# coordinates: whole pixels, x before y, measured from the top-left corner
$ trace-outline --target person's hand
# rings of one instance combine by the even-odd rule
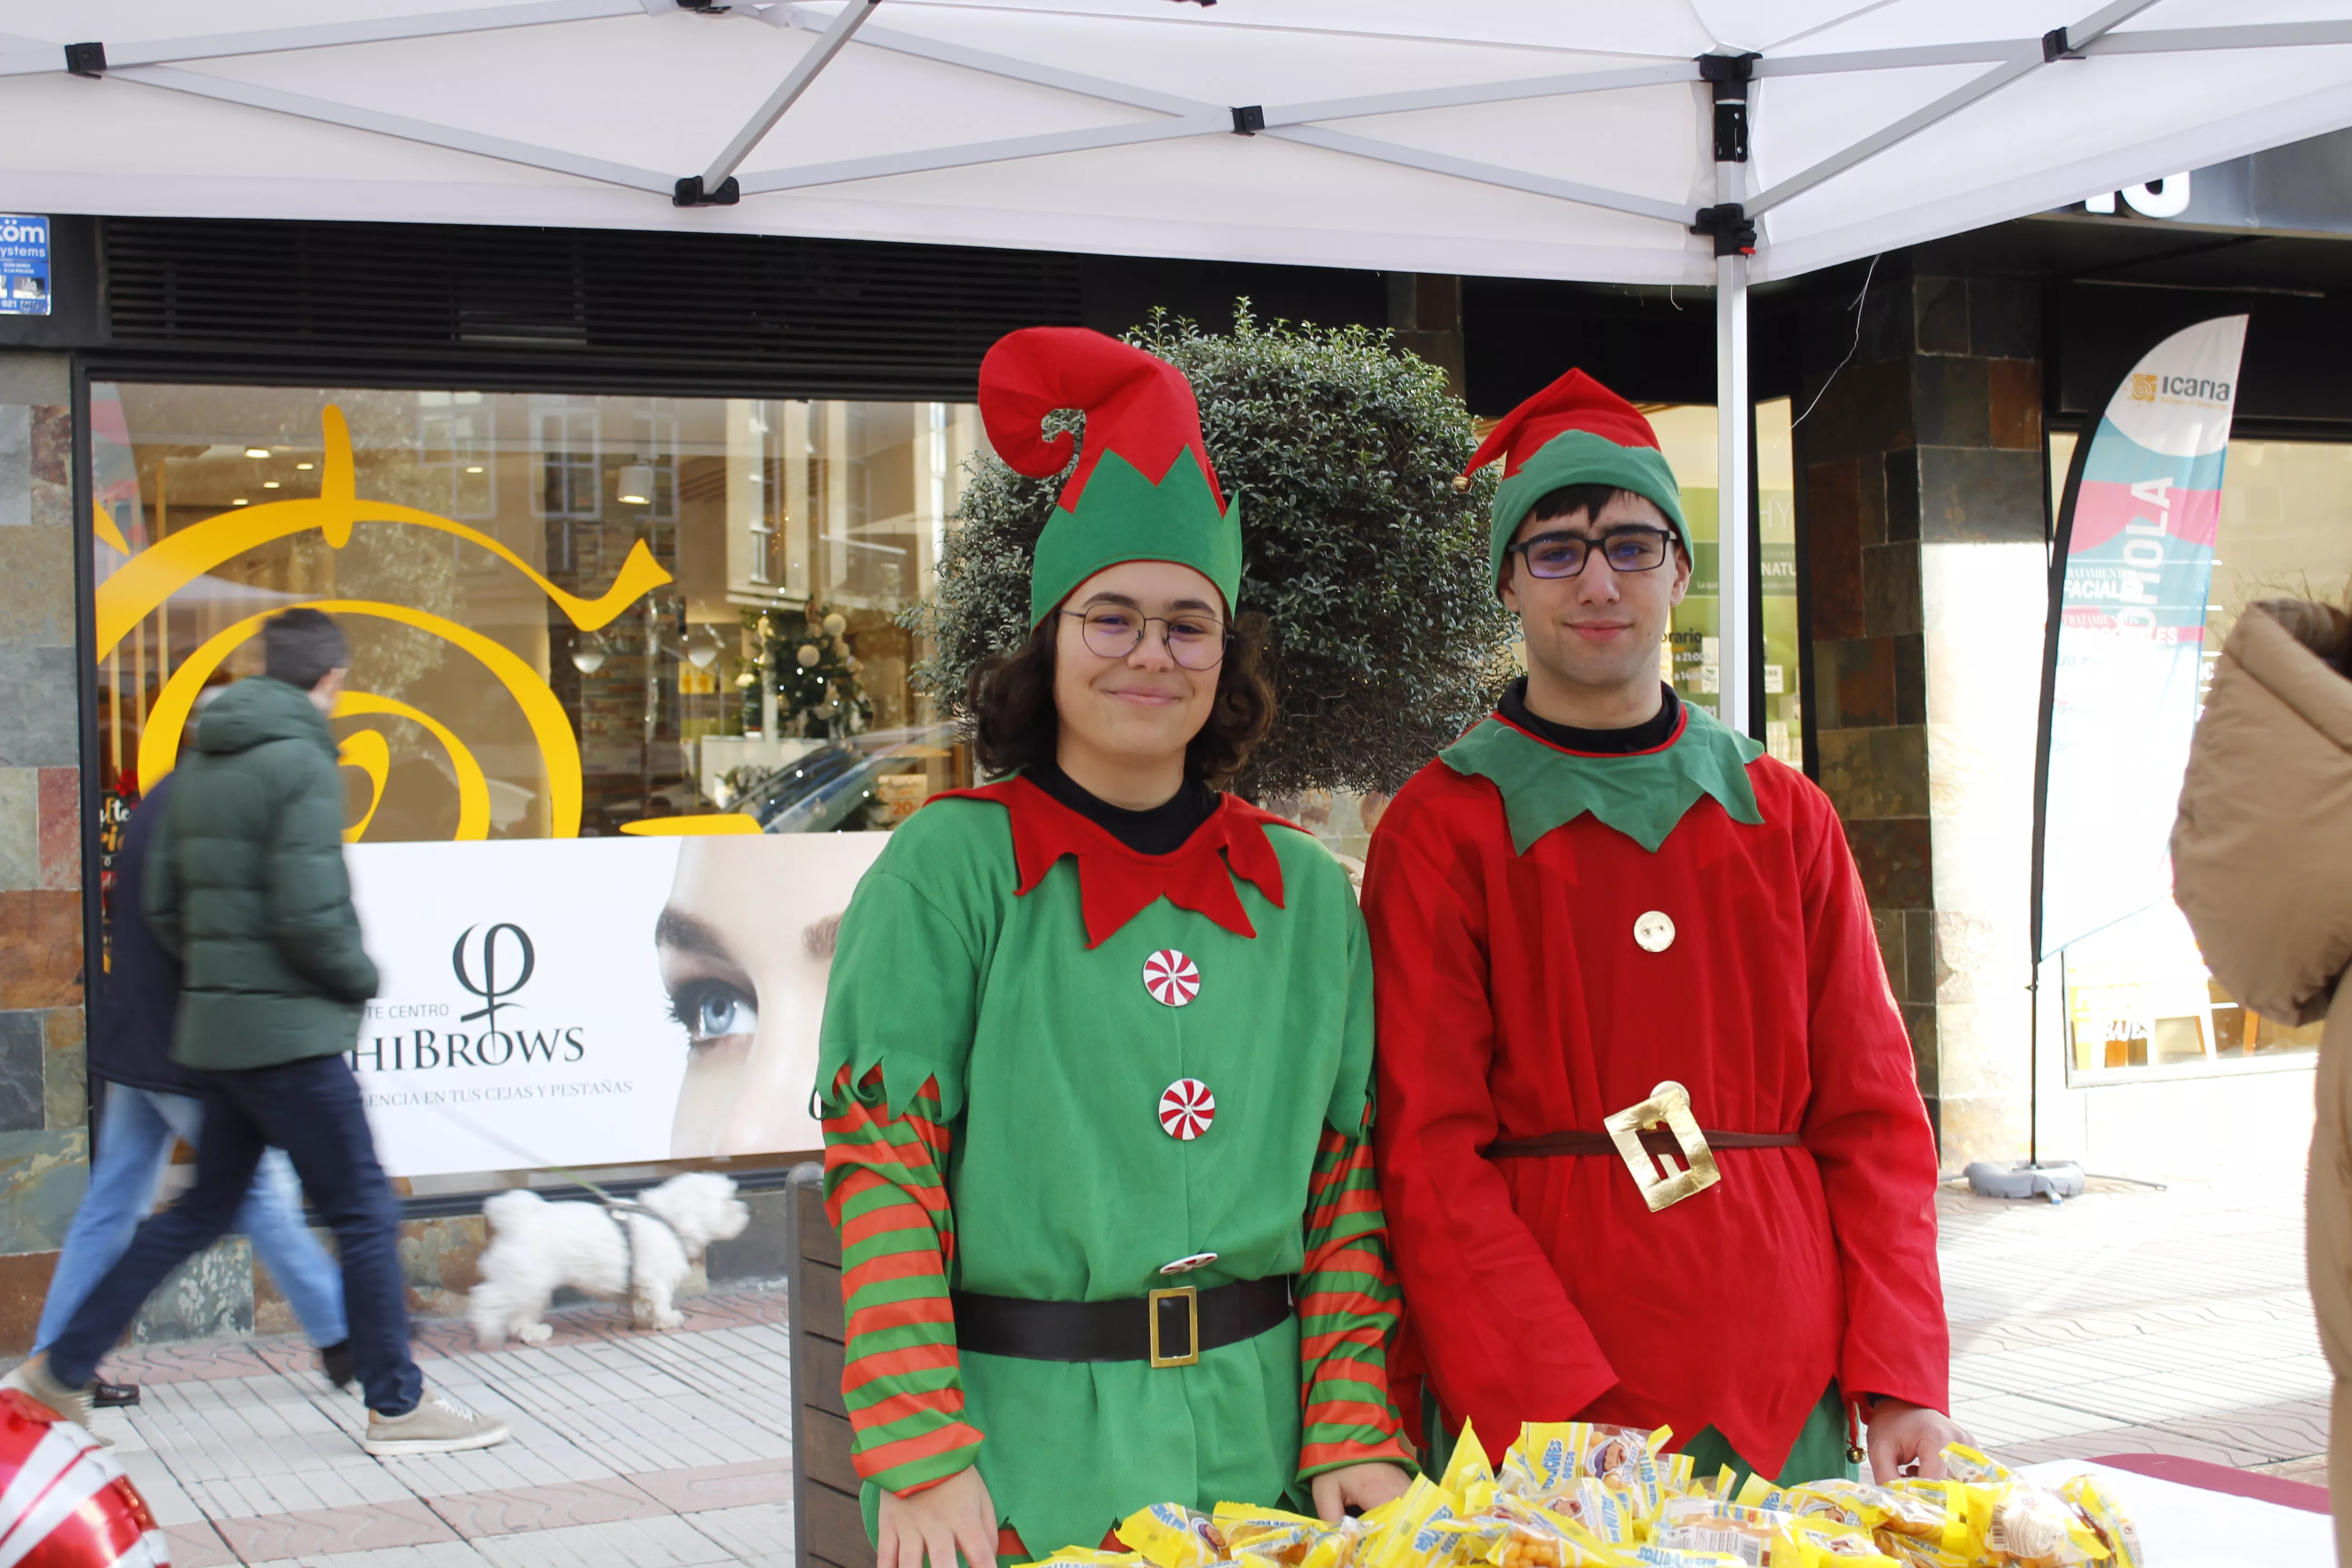
[[[1404,1494],[1412,1481],[1404,1468],[1386,1461],[1372,1461],[1341,1467],[1312,1477],[1309,1484],[1312,1500],[1318,1517],[1327,1523],[1338,1524],[1350,1505],[1365,1512]]]
[[[967,1568],[995,1568],[999,1525],[992,1497],[976,1467],[969,1468],[933,1486],[907,1496],[883,1489],[880,1495],[877,1553],[877,1568],[923,1568],[927,1556],[931,1568],[956,1568],[959,1551]]]
[[[1912,1473],[1925,1479],[1941,1479],[1947,1475],[1941,1451],[1949,1444],[1971,1445],[1970,1436],[1944,1413],[1890,1398],[1882,1398],[1872,1408],[1867,1428],[1866,1447],[1874,1478],[1882,1486],[1906,1472],[1906,1467],[1916,1465]]]

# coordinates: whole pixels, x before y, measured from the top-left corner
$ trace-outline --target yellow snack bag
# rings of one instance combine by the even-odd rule
[[[1311,1540],[1297,1562],[1297,1568],[1349,1568],[1366,1534],[1364,1520],[1370,1518],[1369,1514],[1362,1518],[1343,1518],[1339,1524],[1324,1530]]]
[[[1971,1483],[1995,1483],[2012,1479],[2014,1473],[1975,1448],[1954,1443],[1941,1451],[1948,1473],[1951,1478]]]
[[[1139,1510],[1118,1526],[1117,1537],[1155,1568],[1204,1568],[1224,1557],[1224,1544],[1210,1517],[1174,1503],[1160,1503]]]
[[[1693,1491],[1696,1462],[1687,1453],[1656,1453],[1659,1483],[1663,1493],[1672,1496],[1688,1495]]]
[[[1733,1554],[1750,1565],[1762,1565],[1773,1539],[1793,1522],[1793,1516],[1775,1509],[1704,1500],[1690,1499],[1669,1501],[1660,1510],[1653,1534],[1653,1543],[1665,1548]]]
[[[1044,1568],[1045,1564],[1080,1564],[1091,1568],[1118,1568],[1122,1565],[1139,1565],[1143,1560],[1139,1552],[1116,1552],[1106,1550],[1066,1546],[1036,1563],[1027,1564],[1024,1568]]]
[[[2134,1523],[2091,1476],[2080,1474],[2061,1485],[2058,1494],[2082,1514],[2111,1552],[2112,1568],[2145,1568],[2147,1560]]]
[[[1745,1568],[1745,1560],[1736,1555],[1706,1552],[1665,1548],[1653,1544],[1640,1547],[1632,1555],[1632,1561],[1647,1568]]]
[[[1466,1498],[1468,1488],[1475,1482],[1483,1481],[1492,1486],[1496,1477],[1486,1458],[1483,1444],[1477,1437],[1472,1422],[1465,1418],[1452,1456],[1438,1485],[1459,1502]]]
[[[1904,1564],[1883,1551],[1866,1533],[1800,1520],[1774,1538],[1767,1561],[1769,1568],[1906,1568]]]
[[[1354,1558],[1366,1568],[1418,1568],[1450,1538],[1437,1527],[1459,1517],[1454,1495],[1424,1476],[1416,1476],[1404,1495],[1361,1517],[1367,1531]]]
[[[1903,1517],[1916,1522],[1916,1529],[1896,1525],[1891,1518],[1886,1528],[1918,1541],[1926,1547],[1966,1560],[1975,1556],[1988,1521],[1981,1505],[1972,1510],[1969,1486],[1958,1480],[1906,1478],[1896,1480],[1887,1490],[1911,1505]],[[1937,1522],[1931,1531],[1925,1527],[1924,1521],[1933,1518]]]
[[[2084,1518],[2060,1498],[2029,1483],[2015,1479],[2000,1484],[1993,1501],[1984,1545],[1999,1563],[2022,1568],[2069,1568],[2074,1564],[2105,1560],[2111,1553]]]
[[[1255,1505],[1219,1502],[1212,1519],[1227,1552],[1237,1559],[1246,1552],[1289,1568],[1294,1568],[1327,1527],[1318,1519]]]

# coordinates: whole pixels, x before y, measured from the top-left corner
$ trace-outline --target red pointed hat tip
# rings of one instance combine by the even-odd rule
[[[984,357],[979,378],[979,401],[987,435],[999,458],[1018,471],[1034,478],[1050,478],[1069,463],[1072,439],[1068,432],[1045,437],[1041,421],[1056,409],[1077,409],[1087,416],[1083,454],[1060,499],[1063,509],[1072,510],[1101,454],[1116,450],[1155,485],[1162,480],[1182,451],[1193,451],[1222,509],[1225,502],[1202,439],[1197,402],[1188,381],[1174,366],[1132,345],[1085,328],[1038,327],[1015,331],[998,341]]]
[[[1465,477],[1499,457],[1506,458],[1505,478],[1508,478],[1549,441],[1566,431],[1580,430],[1595,434],[1620,446],[1660,447],[1651,423],[1633,405],[1579,369],[1572,369],[1520,405],[1494,426],[1465,468]]]

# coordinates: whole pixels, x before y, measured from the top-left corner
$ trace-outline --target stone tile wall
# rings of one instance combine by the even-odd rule
[[[0,355],[0,1344],[29,1336],[62,1234],[86,1181],[88,1144],[82,1042],[84,1038],[79,671],[76,649],[69,374],[63,355]]]
[[[1933,731],[1927,575],[1947,544],[2041,542],[2043,524],[2039,291],[2023,280],[1916,276],[1883,262],[1858,308],[1859,268],[1819,291],[1803,319],[1804,405],[1821,394],[1795,437],[1807,515],[1815,746],[1820,781],[1840,811],[1871,900],[1891,985],[1909,1029],[1921,1088],[1953,1158],[1947,1103],[1961,1052],[1944,1035],[1943,1003],[1955,983],[1948,923],[1938,905],[1937,826],[1960,802],[1968,783],[1948,765],[1939,776]]]

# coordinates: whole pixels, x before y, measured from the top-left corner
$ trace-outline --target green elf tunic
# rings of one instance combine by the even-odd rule
[[[1172,854],[1142,855],[1023,777],[937,799],[898,829],[843,917],[822,1035],[829,1208],[844,1235],[847,1346],[843,1383],[870,1531],[880,1489],[912,1493],[977,1463],[1002,1517],[1004,1552],[1096,1544],[1124,1516],[1152,1502],[1301,1501],[1307,1477],[1368,1458],[1409,1462],[1382,1359],[1396,1301],[1368,1148],[1373,999],[1367,939],[1344,869],[1309,836],[1228,795]],[[1296,1274],[1297,1315],[1255,1338],[1207,1351],[1191,1366],[1040,1361],[958,1350],[950,1289],[1053,1301],[1129,1300],[1168,1283],[1162,1266],[1207,1252],[1216,1257],[1181,1279],[1199,1288]]]

